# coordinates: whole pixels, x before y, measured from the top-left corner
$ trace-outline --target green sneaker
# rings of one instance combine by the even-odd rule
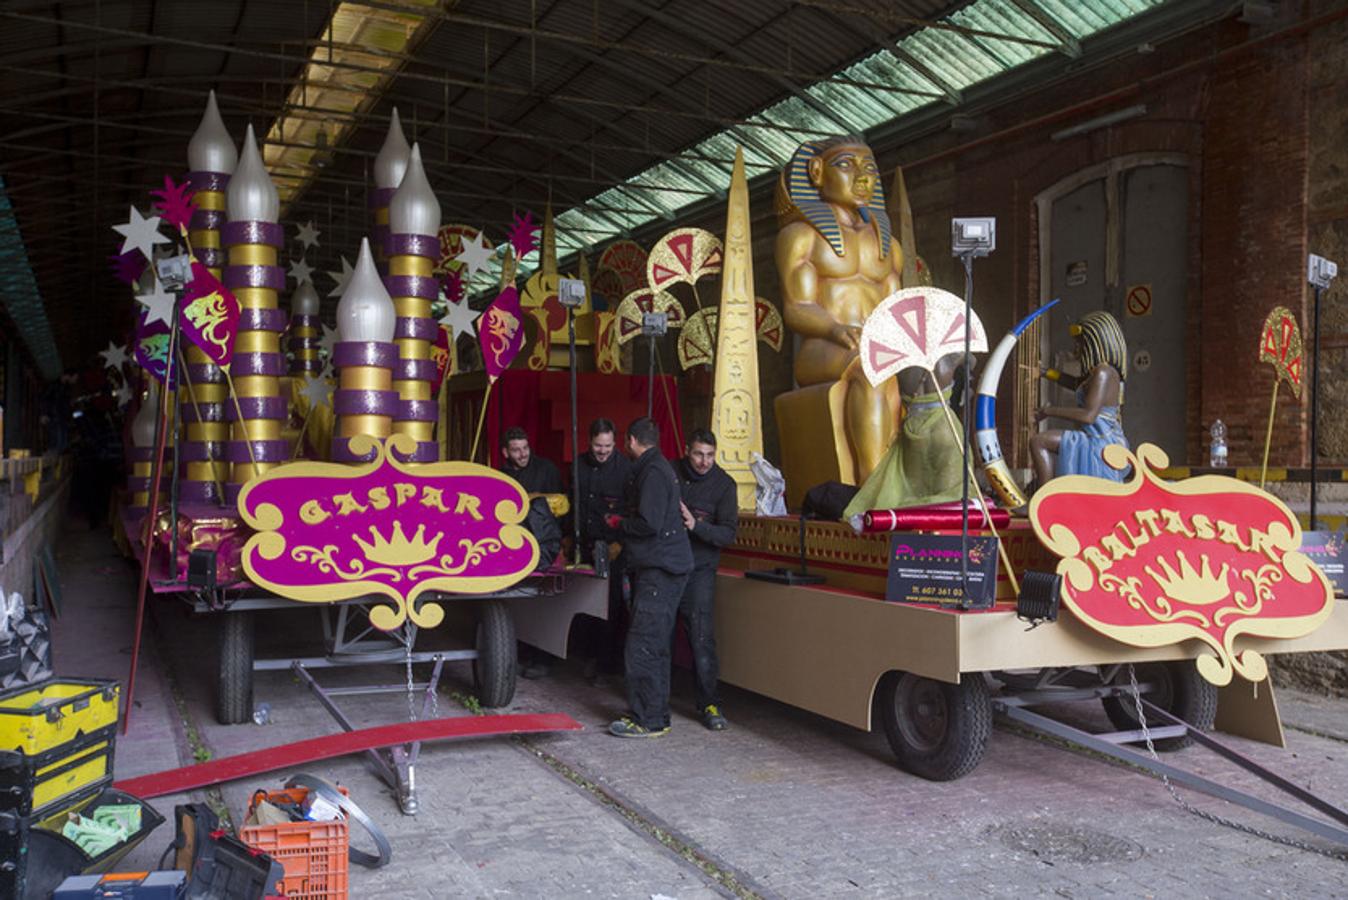
[[[669,726],[657,729],[650,729],[640,725],[629,718],[623,718],[610,724],[609,731],[611,735],[623,738],[649,738],[663,736],[671,730]]]
[[[720,712],[718,706],[713,704],[706,707],[702,710],[702,720],[705,727],[713,731],[724,731],[728,726],[728,722]]]

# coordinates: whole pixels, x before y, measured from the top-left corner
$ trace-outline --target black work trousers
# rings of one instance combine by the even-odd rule
[[[715,588],[716,564],[695,568],[689,577],[678,607],[678,615],[682,619],[691,647],[694,665],[696,705],[699,711],[718,703],[718,661],[715,642],[713,605]]]
[[[628,699],[633,721],[646,728],[656,730],[668,727],[670,723],[669,701],[671,666],[671,647],[677,611],[688,574],[672,574],[657,568],[632,569],[632,606],[625,651],[625,673]]]

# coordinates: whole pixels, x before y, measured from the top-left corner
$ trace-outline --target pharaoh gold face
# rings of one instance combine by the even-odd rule
[[[864,145],[841,145],[830,149],[809,162],[809,176],[825,202],[849,208],[858,208],[870,205],[879,183],[879,169],[871,150]]]

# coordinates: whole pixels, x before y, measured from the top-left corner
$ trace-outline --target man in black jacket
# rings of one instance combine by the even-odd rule
[[[694,566],[677,609],[688,635],[694,659],[696,703],[705,727],[715,731],[725,730],[727,723],[720,711],[717,691],[718,667],[713,626],[713,607],[716,573],[722,548],[734,542],[738,518],[737,486],[732,478],[716,464],[716,438],[709,430],[697,429],[691,433],[685,456],[674,465],[681,489],[681,515],[690,538]]]
[[[633,463],[618,447],[616,428],[611,420],[599,417],[589,427],[590,448],[581,458],[579,468],[579,507],[582,557],[593,562],[599,572],[607,571],[609,594],[607,621],[586,632],[593,654],[593,664],[599,670],[611,673],[622,672],[622,622],[625,618],[624,585],[626,573],[620,556],[615,558],[610,548],[621,548],[620,532],[608,526],[605,520],[610,515],[622,515]]]
[[[505,430],[501,437],[501,452],[504,459],[502,471],[514,479],[531,495],[565,493],[558,467],[554,463],[532,453],[528,435],[522,427],[514,426]]]
[[[669,699],[671,646],[678,604],[693,563],[688,534],[682,520],[679,487],[674,471],[658,449],[660,431],[652,420],[643,416],[628,427],[627,445],[634,462],[627,517],[609,516],[607,525],[617,529],[623,543],[626,564],[633,577],[632,608],[625,655],[626,680],[631,716],[611,723],[609,731],[615,736],[641,738],[667,734],[670,726]]]

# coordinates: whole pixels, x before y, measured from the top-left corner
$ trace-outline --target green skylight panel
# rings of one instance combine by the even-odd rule
[[[951,23],[977,31],[1008,35],[1042,42],[1048,44],[1057,44],[1057,40],[1033,19],[1008,0],[982,0],[950,16]],[[1001,64],[1009,68],[1030,61],[1052,51],[1048,48],[1015,40],[1002,40],[982,34],[970,37],[981,48],[995,56]]]
[[[953,89],[962,90],[974,84],[1002,73],[1006,68],[985,52],[957,33],[928,28],[915,33],[901,42],[902,49],[922,63]]]

